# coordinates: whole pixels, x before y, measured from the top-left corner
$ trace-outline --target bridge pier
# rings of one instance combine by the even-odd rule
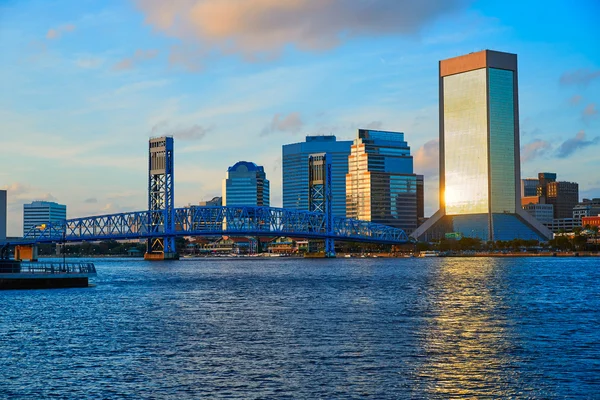
[[[313,211],[325,213],[325,224],[326,234],[330,236],[334,235],[333,217],[332,210],[332,163],[331,156],[326,153],[315,154],[310,155],[308,160],[309,164],[309,210]],[[325,239],[323,254],[315,253],[314,247],[309,245],[309,252],[313,257],[326,258],[336,258],[334,240],[331,236]]]

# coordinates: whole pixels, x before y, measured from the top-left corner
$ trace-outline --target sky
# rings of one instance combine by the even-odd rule
[[[478,50],[490,49],[518,54],[522,177],[534,177],[540,171],[557,172],[559,180],[579,182],[581,198],[600,197],[600,23],[600,3],[593,0],[551,1],[313,0],[0,0],[0,189],[8,190],[8,236],[22,235],[22,205],[37,199],[67,204],[67,218],[147,209],[147,138],[166,134],[175,137],[175,205],[179,207],[219,196],[227,168],[241,159],[263,165],[271,184],[271,206],[281,206],[281,145],[303,141],[306,135],[333,134],[341,140],[354,140],[360,127],[404,132],[414,157],[416,173],[425,174],[426,216],[438,208],[438,61]]]

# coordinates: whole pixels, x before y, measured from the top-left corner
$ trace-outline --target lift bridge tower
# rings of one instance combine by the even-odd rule
[[[327,234],[333,235],[332,189],[332,164],[331,155],[325,153],[309,155],[309,211],[321,212],[325,214],[325,226]],[[332,238],[326,238],[324,245],[324,256],[328,258],[332,258],[336,256],[335,252],[334,241]],[[314,252],[314,248],[313,250],[309,244],[309,252]]]
[[[173,137],[166,137],[153,138],[149,140],[149,169],[148,192],[148,225],[151,233],[161,233],[161,236],[149,238],[147,245],[146,260],[167,260],[179,259],[176,251],[174,234],[175,230],[174,195],[174,165],[173,154],[174,146]]]

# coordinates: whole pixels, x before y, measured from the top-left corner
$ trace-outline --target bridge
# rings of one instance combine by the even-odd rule
[[[176,259],[175,238],[193,236],[250,236],[275,237],[286,236],[325,241],[325,256],[335,256],[334,240],[340,240],[380,244],[401,244],[409,242],[409,238],[403,230],[381,224],[341,217],[333,215],[331,205],[331,159],[325,153],[313,155],[306,161],[309,172],[309,211],[269,207],[245,206],[193,206],[182,208],[174,208],[173,149],[173,137],[150,138],[149,154],[148,210],[115,214],[84,217],[44,223],[30,229],[19,242],[13,243],[22,246],[34,246],[38,244],[109,240],[146,239],[148,243],[146,259]]]

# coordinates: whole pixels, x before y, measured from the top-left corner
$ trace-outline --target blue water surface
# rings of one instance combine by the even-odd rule
[[[95,259],[98,275],[92,288],[0,291],[0,398],[149,399],[224,398],[230,399],[477,398],[600,398],[600,260],[592,258],[503,258],[353,259],[313,260],[277,258],[236,260],[214,259],[187,259],[176,262],[149,262],[127,259]]]

